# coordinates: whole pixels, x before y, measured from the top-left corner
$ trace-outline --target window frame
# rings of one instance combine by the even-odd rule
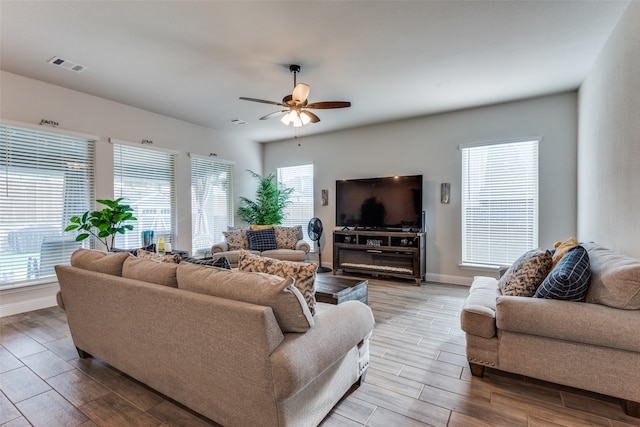
[[[289,215],[294,211],[288,207],[284,208],[284,219],[282,223],[283,226],[292,226],[301,225],[303,233],[303,240],[309,244],[312,253],[316,251],[314,242],[308,235],[308,221],[315,216],[314,191],[314,185],[315,167],[313,163],[306,163],[306,164],[278,167],[276,170],[276,175],[277,183],[279,188],[288,188],[283,179],[282,175],[286,173],[294,173],[298,171],[305,174],[296,176],[302,181],[300,183],[302,187],[306,186],[303,177],[309,177],[308,173],[310,168],[310,190],[303,188],[303,193],[300,193],[300,196],[296,196],[296,185],[293,186],[294,190],[289,200],[296,197],[304,200],[305,205],[301,208],[298,203],[296,210],[302,212],[306,210],[311,210],[311,216],[303,223],[298,222],[293,219],[289,219]]]
[[[128,231],[124,236],[120,235],[115,236],[114,246],[123,249],[129,249],[137,247],[142,247],[142,241],[141,232],[149,228],[141,224],[141,218],[145,218],[145,212],[141,213],[136,205],[136,201],[132,200],[126,195],[122,196],[122,183],[120,183],[121,188],[118,190],[118,179],[122,179],[122,173],[117,174],[117,155],[116,151],[118,146],[130,150],[135,150],[138,154],[147,153],[151,157],[153,156],[167,155],[168,165],[170,170],[169,191],[168,199],[170,204],[168,210],[170,228],[168,233],[159,233],[154,229],[154,235],[153,242],[156,243],[159,237],[164,237],[166,243],[174,244],[177,239],[177,198],[176,187],[177,156],[180,152],[170,149],[162,148],[110,138],[109,141],[113,147],[113,189],[114,199],[124,197],[122,203],[130,205],[134,209],[133,215],[138,219],[130,224],[134,226],[134,230]],[[145,174],[127,176],[129,179],[138,177],[143,178],[148,174],[148,169]],[[125,242],[134,241],[131,243],[123,243],[122,238],[126,239]],[[150,157],[149,161],[154,161]],[[137,157],[138,160],[142,157]]]
[[[46,229],[59,221],[59,227],[46,234],[51,238],[49,248],[54,257],[43,264],[43,246],[46,242],[46,236],[36,243],[39,248],[28,261],[24,279],[20,271],[18,279],[3,281],[0,285],[1,291],[55,283],[57,279],[52,267],[56,264],[68,264],[70,253],[78,247],[90,248],[94,245],[91,239],[76,243],[73,235],[64,231],[71,216],[81,215],[86,211],[94,209],[95,201],[95,165],[97,136],[57,128],[0,119],[0,139],[7,146],[1,155],[3,160],[1,167],[4,183],[3,187],[7,196],[11,183],[9,176],[11,164],[23,171],[15,173],[27,174],[33,178],[33,185],[41,188],[40,197],[30,192],[28,212],[20,209],[29,220],[24,222],[31,227]],[[16,223],[11,218],[11,212],[19,205],[20,193],[13,203],[8,199],[0,208],[0,221],[4,218],[7,237],[6,245],[10,247],[9,233],[19,231],[24,227],[15,230]],[[50,205],[54,200],[59,206],[43,206],[41,213],[33,212],[33,205],[39,202]],[[16,261],[2,267],[11,275],[16,274]],[[82,156],[77,156],[78,152],[76,146],[87,150]],[[23,148],[23,157],[19,155],[20,145],[31,144]],[[17,187],[24,189],[26,184],[22,178]],[[8,135],[11,129],[15,129],[13,142]],[[68,179],[79,184],[69,188]],[[62,180],[61,187],[55,185],[55,180]],[[42,276],[44,267],[50,273]],[[54,188],[59,188],[59,193],[51,193]],[[74,195],[70,200],[64,195]],[[67,176],[68,172],[74,172],[72,176]],[[41,180],[46,179],[51,186]],[[13,143],[13,152],[9,147]],[[61,240],[56,243],[57,236]],[[30,153],[28,158],[24,153]]]
[[[191,159],[191,177],[190,177],[192,232],[191,252],[195,255],[203,254],[211,250],[213,244],[217,243],[223,239],[222,232],[233,226],[234,220],[234,203],[233,184],[234,162],[191,153],[188,154]],[[211,162],[211,170],[215,171],[222,165],[226,165],[227,169],[226,171],[229,176],[225,194],[226,202],[227,220],[224,229],[220,230],[219,236],[211,236],[212,242],[208,247],[200,247],[195,240],[200,238],[196,232],[199,222],[197,217],[201,210],[197,205],[199,196],[196,192],[194,179],[199,177],[194,175],[194,163],[198,162]],[[220,208],[214,201],[213,209]],[[216,232],[215,221],[214,221],[213,231]]]
[[[494,269],[511,264],[519,255],[538,246],[539,210],[539,154],[542,137],[528,137],[507,140],[461,145],[461,267]],[[488,222],[474,221],[468,217],[472,214],[489,218]],[[508,153],[508,149],[517,148],[521,151]],[[475,173],[484,177],[470,177],[469,173]],[[479,159],[469,159],[469,155],[475,155]],[[470,164],[474,161],[480,162],[476,164]],[[487,255],[479,253],[487,251]]]

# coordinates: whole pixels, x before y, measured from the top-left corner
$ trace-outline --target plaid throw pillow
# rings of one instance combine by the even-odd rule
[[[257,230],[248,230],[247,235],[249,242],[249,249],[259,251],[273,250],[277,248],[277,245],[273,228]]]
[[[543,281],[536,291],[534,297],[539,298],[568,300],[571,301],[584,301],[588,290],[591,275],[589,257],[587,251],[581,246],[575,246],[566,253]]]

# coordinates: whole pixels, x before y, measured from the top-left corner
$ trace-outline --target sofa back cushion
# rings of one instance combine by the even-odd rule
[[[304,332],[310,329],[314,324],[312,315],[301,293],[293,284],[293,279],[289,278],[284,279],[279,277],[261,273],[252,273],[240,272],[188,263],[179,263],[177,270],[178,288],[186,290],[259,305],[271,307],[275,317],[283,332]]]
[[[128,257],[123,264],[122,276],[126,278],[177,288],[178,287],[177,278],[177,270],[178,264],[172,263],[160,262],[149,259],[132,257]]]
[[[586,302],[600,304],[615,308],[633,310],[640,310],[640,260],[626,256],[592,243],[588,243],[584,245],[589,254],[591,265],[591,283],[587,295]]]
[[[552,255],[548,250],[540,249],[534,249],[525,253],[514,262],[500,279],[498,285],[503,295],[512,296],[520,296],[529,297],[533,296],[537,288],[548,274],[551,269],[552,261]]]
[[[132,256],[129,252],[107,253],[95,250],[81,248],[74,251],[70,258],[70,262],[72,266],[87,270],[118,276],[122,276],[123,265],[124,261]]]
[[[247,228],[229,228],[227,232],[222,232],[229,247],[229,250],[249,249],[249,243],[247,235]]]
[[[316,300],[315,297],[315,280],[317,268],[315,264],[300,262],[284,261],[263,256],[256,255],[245,251],[241,251],[239,256],[238,269],[244,272],[255,272],[266,273],[284,278],[291,277],[295,280],[295,286],[302,294],[313,316],[315,313]]]
[[[247,230],[247,236],[249,243],[249,249],[258,251],[273,250],[277,248],[276,243],[275,233],[273,228],[263,228],[265,229],[251,230]]]
[[[301,226],[288,227],[280,226],[273,226],[276,241],[277,249],[296,249],[296,243],[303,238],[302,230]]]

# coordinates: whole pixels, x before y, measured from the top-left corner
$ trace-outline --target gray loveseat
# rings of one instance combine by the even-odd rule
[[[56,266],[60,287],[57,303],[65,310],[74,343],[81,357],[94,356],[169,397],[225,426],[316,426],[348,390],[363,378],[369,361],[368,343],[374,324],[371,309],[360,302],[348,302],[335,306],[318,303],[314,317],[290,278],[285,279],[260,273],[243,273],[186,263],[172,264],[137,258],[127,253],[106,253],[81,249],[72,254],[71,266]]]
[[[251,227],[235,228],[231,228],[226,232],[224,232],[225,240],[217,243],[213,245],[211,250],[214,260],[225,256],[233,268],[237,267],[239,255],[241,249],[254,254],[276,259],[287,261],[304,262],[308,253],[310,252],[310,245],[303,238],[302,226],[289,227],[281,226],[273,226],[273,231],[275,235],[274,245],[271,249],[261,250],[252,249],[247,234]]]
[[[589,255],[591,274],[586,302],[581,302],[502,295],[496,279],[476,276],[461,314],[461,327],[466,333],[466,352],[473,376],[483,376],[484,366],[620,398],[627,414],[640,418],[640,260],[630,258],[591,243],[583,245]]]

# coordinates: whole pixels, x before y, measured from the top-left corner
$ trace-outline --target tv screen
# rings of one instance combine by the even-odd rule
[[[336,180],[336,225],[346,227],[385,229],[422,229],[422,203],[423,181],[422,175],[414,175],[363,179]]]

